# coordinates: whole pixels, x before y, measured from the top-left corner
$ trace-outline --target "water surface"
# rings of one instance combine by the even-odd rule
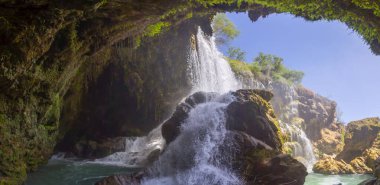
[[[352,175],[325,175],[313,173],[309,173],[309,174],[306,178],[306,180],[305,185],[330,185],[342,183],[340,184],[345,185],[357,185],[367,179],[371,178],[371,176],[369,175],[354,174]]]
[[[29,174],[27,179],[25,185],[92,185],[96,182],[105,177],[115,174],[120,174],[133,173],[139,169],[136,169],[118,166],[114,166],[101,164],[97,164],[89,162],[83,162],[63,160],[50,160],[48,164],[39,168],[36,172]]]

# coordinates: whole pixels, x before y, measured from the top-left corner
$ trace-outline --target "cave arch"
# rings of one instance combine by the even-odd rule
[[[331,1],[327,0],[317,1],[303,1],[287,0],[281,1],[277,0],[261,0],[257,1],[252,1],[237,3],[232,1],[218,5],[208,5],[225,11],[248,11],[248,16],[253,22],[258,20],[261,17],[265,17],[274,13],[289,13],[297,17],[301,17],[308,21],[312,21],[325,20],[329,21],[336,20],[346,24],[351,29],[361,35],[362,37],[370,47],[371,51],[376,55],[380,55],[380,2],[372,1],[356,1],[347,0]]]
[[[127,38],[133,38],[133,45],[138,46],[141,40],[154,38],[191,19],[197,19],[210,34],[210,19],[216,12],[237,11],[249,11],[250,18],[254,22],[259,17],[275,13],[287,12],[311,21],[320,20],[338,20],[345,23],[350,28],[358,32],[367,42],[374,54],[380,55],[380,2],[372,0],[249,0],[194,0],[190,1],[172,0],[160,0],[106,1],[102,0],[86,1],[69,0],[64,2],[60,0],[1,0],[0,5],[0,61],[1,65],[0,84],[0,156],[3,160],[0,166],[0,183],[11,184],[21,184],[26,177],[26,172],[35,169],[49,158],[58,139],[66,133],[58,131],[65,114],[62,113],[65,97],[73,91],[81,92],[86,90],[86,86],[100,75],[110,60],[109,47],[113,46]],[[75,109],[79,105],[74,102],[69,108]]]

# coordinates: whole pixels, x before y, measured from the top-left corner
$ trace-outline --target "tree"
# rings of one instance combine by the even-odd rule
[[[213,19],[212,26],[214,32],[216,44],[221,45],[227,44],[228,43],[232,40],[239,35],[239,32],[235,26],[234,23],[229,20],[225,14],[218,13],[220,14],[215,15]]]
[[[265,53],[261,53],[253,60],[253,64],[258,65],[261,70],[262,74],[275,80],[285,80],[289,82],[297,84],[301,83],[302,80],[305,74],[301,71],[291,70],[285,67],[283,63],[283,59],[274,55],[264,54]]]
[[[261,52],[260,52],[258,57],[254,58],[253,62],[257,62],[259,65],[261,69],[263,74],[269,76],[270,76],[270,74],[272,67],[272,55],[267,55]]]
[[[304,76],[304,73],[301,71],[289,70],[285,72],[282,75],[284,78],[293,83],[297,84],[301,83]]]
[[[228,56],[229,58],[234,60],[245,61],[246,56],[246,52],[242,51],[240,48],[230,47],[227,52],[228,52]]]

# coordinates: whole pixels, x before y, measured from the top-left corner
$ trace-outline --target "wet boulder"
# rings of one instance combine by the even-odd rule
[[[244,180],[244,184],[260,184],[264,185],[283,184],[288,183],[294,185],[300,185],[304,184],[307,173],[306,167],[300,162],[290,156],[277,151],[262,141],[243,132],[237,131],[228,131],[227,136],[229,142],[222,145],[223,149],[219,152],[222,156],[225,153],[231,153],[233,157],[228,158],[226,162],[230,164],[230,168]]]
[[[236,100],[229,104],[226,111],[227,113],[227,117],[226,126],[228,130],[240,131],[244,132],[253,137],[262,141],[274,149],[279,151],[282,150],[282,136],[280,131],[279,124],[274,114],[272,107],[268,102],[273,96],[270,92],[262,90],[239,90],[232,93]]]

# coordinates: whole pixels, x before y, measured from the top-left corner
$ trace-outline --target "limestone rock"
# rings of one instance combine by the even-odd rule
[[[352,167],[352,166],[343,161],[344,160],[338,161],[330,157],[327,158],[323,159],[318,161],[313,167],[313,171],[316,173],[329,174],[329,175],[334,174],[351,174],[355,173],[355,171]]]
[[[327,128],[331,125],[336,121],[336,102],[335,102],[317,94],[310,90],[301,86],[296,88],[297,93],[299,102],[298,107],[299,116],[305,121],[305,132],[311,140],[316,141],[322,138],[321,131],[323,128]]]
[[[361,120],[350,122],[346,128],[345,141],[345,145],[342,152],[335,158],[340,159],[349,162],[355,158],[362,155],[366,149],[369,149],[373,147],[377,149],[378,145],[375,141],[377,141],[380,130],[380,118],[369,118]]]
[[[351,165],[355,172],[359,174],[365,174],[372,173],[372,169],[370,168],[366,165],[366,159],[363,157],[358,157],[356,158],[349,163],[349,165]]]
[[[343,149],[344,143],[344,126],[340,124],[335,124],[334,127],[339,127],[337,128],[323,128],[321,131],[321,139],[320,139],[316,142],[315,143],[316,148],[321,152],[324,154],[331,155],[340,153]]]

